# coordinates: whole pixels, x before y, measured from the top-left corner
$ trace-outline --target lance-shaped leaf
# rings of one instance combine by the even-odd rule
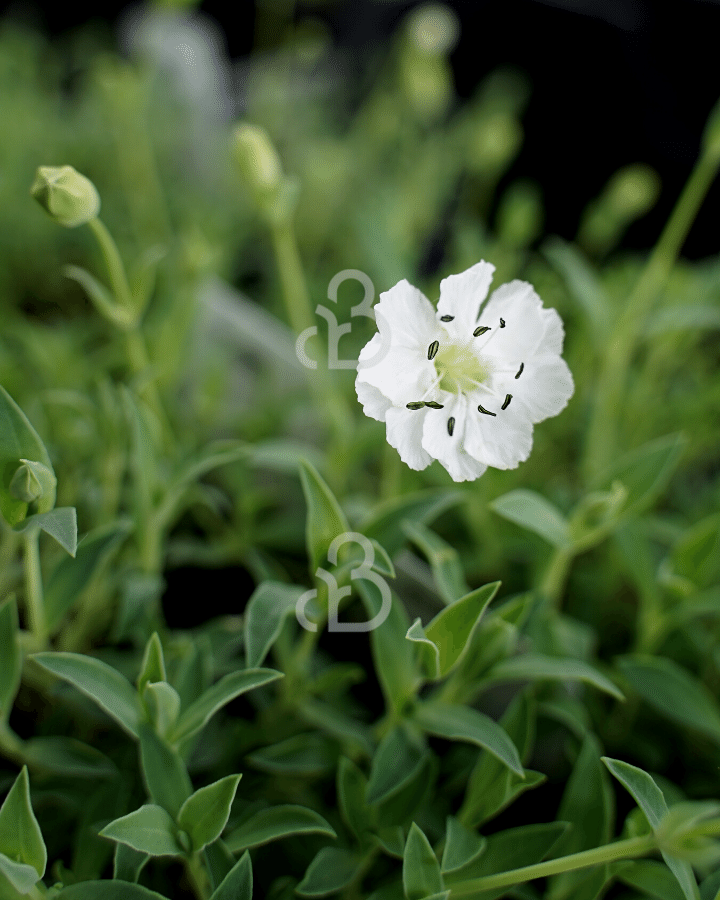
[[[187,832],[191,839],[193,850],[198,851],[219,838],[229,818],[231,806],[235,796],[241,775],[231,775],[198,790],[184,802],[178,814],[177,821],[180,828]]]
[[[561,511],[539,494],[530,490],[518,489],[501,496],[491,503],[490,507],[501,516],[537,534],[559,549],[568,549],[571,543],[569,523]]]
[[[7,862],[32,867],[35,879],[30,884],[34,884],[44,875],[47,862],[47,852],[40,828],[31,805],[27,767],[24,765],[0,808],[0,853],[6,857],[6,862],[2,867],[12,882],[16,878],[25,883],[32,875],[23,869],[15,869],[11,874]]]
[[[323,897],[341,890],[351,882],[362,864],[362,857],[353,851],[329,847],[325,847],[319,851],[310,864],[302,880],[295,890],[300,896],[309,897]]]
[[[113,879],[133,883],[137,882],[142,870],[151,857],[148,854],[138,851],[125,844],[117,842],[115,846],[115,850],[113,866]]]
[[[169,900],[164,896],[141,885],[120,881],[100,881],[86,881],[63,888],[53,900]]]
[[[22,660],[18,639],[19,627],[17,605],[15,595],[11,595],[0,603],[0,722],[7,722],[20,684]]]
[[[199,732],[216,712],[236,697],[248,691],[283,677],[283,673],[273,669],[257,668],[229,673],[206,691],[181,714],[175,727],[168,736],[169,742],[178,743]]]
[[[327,551],[335,537],[350,530],[344,514],[332,492],[315,468],[308,462],[302,461],[300,465],[300,474],[307,505],[306,534],[306,543],[312,573],[327,560]]]
[[[261,810],[253,815],[230,833],[224,841],[233,854],[295,834],[318,833],[332,838],[336,838],[336,833],[327,821],[319,814],[305,807],[289,804]]]
[[[606,677],[591,666],[581,660],[548,656],[541,654],[527,653],[505,659],[494,666],[486,676],[487,681],[494,682],[517,680],[537,681],[542,680],[580,681],[590,684],[621,701],[625,699],[621,691]]]
[[[167,680],[163,649],[157,632],[154,632],[148,640],[145,648],[142,662],[136,684],[138,691],[141,696],[146,684],[156,682],[163,682]]]
[[[464,867],[476,859],[484,852],[487,843],[486,839],[473,830],[466,827],[455,816],[447,816],[446,837],[442,858],[441,869],[443,873],[449,872]]]
[[[439,864],[431,846],[423,831],[413,821],[408,834],[403,859],[403,886],[406,900],[422,900],[426,897],[439,893],[445,890]]]
[[[244,637],[246,657],[246,665],[253,668],[261,665],[270,649],[278,637],[287,616],[294,614],[297,602],[307,588],[301,586],[289,585],[280,582],[266,581],[257,587],[247,603],[244,618]]]
[[[428,677],[434,679],[444,678],[462,658],[485,611],[500,587],[500,581],[484,586],[455,601],[444,609],[423,629],[418,618],[413,624],[406,634],[408,640],[420,643],[425,650],[422,660]]]
[[[77,513],[75,507],[62,507],[53,509],[47,512],[34,514],[25,518],[19,523],[13,526],[13,530],[17,533],[24,533],[35,528],[41,529],[55,539],[71,557],[75,557],[77,546]]]
[[[366,792],[366,803],[380,802],[400,790],[409,779],[413,778],[423,762],[423,750],[410,737],[405,726],[401,722],[388,732],[382,739],[373,757]]]
[[[249,853],[246,851],[211,896],[210,900],[252,900],[253,886],[252,865]]]
[[[460,491],[448,490],[429,490],[414,493],[398,498],[394,498],[381,504],[362,522],[359,530],[369,538],[377,540],[387,551],[390,557],[394,556],[408,540],[403,528],[403,522],[428,523],[462,500],[464,495]]]
[[[358,839],[362,840],[363,836],[374,829],[375,823],[374,811],[366,803],[365,798],[367,786],[367,779],[358,766],[346,757],[341,757],[339,761],[336,785],[336,793],[341,814],[345,823],[354,833]]]
[[[603,762],[612,774],[628,790],[644,813],[653,831],[657,831],[661,821],[668,811],[668,809],[663,793],[648,773],[639,768],[618,760],[602,757]],[[662,852],[664,860],[677,879],[686,900],[699,900],[699,890],[692,869],[688,863]]]
[[[504,729],[493,720],[475,709],[463,706],[446,705],[435,702],[417,703],[413,713],[413,718],[419,726],[429,733],[444,738],[472,743],[485,749],[495,756],[510,769],[522,778],[524,773],[516,747]]]
[[[448,604],[453,603],[459,598],[468,594],[468,590],[459,556],[455,549],[431,530],[419,522],[404,520],[401,524],[404,532],[417,547],[423,552],[431,566],[436,584],[444,602]]]
[[[99,832],[100,836],[125,844],[137,851],[153,856],[175,856],[185,853],[179,841],[178,829],[172,818],[166,810],[156,805],[148,804],[128,814],[109,823]]]
[[[154,804],[161,806],[175,819],[182,805],[192,795],[192,785],[185,764],[177,751],[162,740],[148,724],[141,723],[139,730],[142,774],[148,793]]]
[[[132,737],[137,738],[139,724],[145,717],[135,690],[127,679],[115,669],[98,659],[88,656],[66,652],[42,652],[29,657],[58,677],[69,682],[92,699],[102,708]]]

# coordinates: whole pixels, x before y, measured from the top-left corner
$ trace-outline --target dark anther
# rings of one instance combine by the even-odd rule
[[[453,433],[455,422],[455,418],[451,416],[448,420],[447,424],[448,434],[452,437]]]
[[[426,404],[422,401],[414,401],[406,404],[407,409],[415,410],[423,408]]]
[[[490,330],[490,326],[479,326],[473,331],[473,336],[476,337],[481,335]]]
[[[444,408],[444,405],[439,403],[436,401],[425,401],[425,406],[429,407],[433,409],[440,409]]]
[[[504,329],[506,324],[504,319],[502,318],[500,318],[500,327]]]
[[[525,362],[521,363],[520,367],[516,375],[515,374],[515,379],[518,379],[522,373],[524,368],[524,363]]]
[[[455,317],[451,315],[444,315],[440,317],[440,321],[447,322],[452,321]]]
[[[428,352],[428,360],[433,360],[437,353],[439,349],[439,342],[436,340],[429,345]]]
[[[509,405],[511,401],[513,395],[509,394],[507,394],[504,402],[501,408],[503,410],[505,410]]]
[[[478,405],[478,411],[484,414],[492,416],[496,416],[496,413],[486,410],[482,405]]]

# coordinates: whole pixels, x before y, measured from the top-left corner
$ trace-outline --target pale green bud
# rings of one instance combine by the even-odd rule
[[[497,231],[502,241],[512,247],[521,248],[527,247],[541,233],[543,221],[543,206],[540,191],[537,185],[528,181],[519,181],[510,186],[503,196],[497,213]]]
[[[42,166],[38,168],[36,177],[31,189],[31,194],[56,221],[63,226],[72,228],[84,224],[97,217],[100,209],[100,200],[97,190],[90,180],[76,171],[71,165],[58,167]]]
[[[409,19],[408,30],[409,37],[420,52],[430,55],[446,55],[450,53],[456,44],[459,36],[459,24],[457,16],[451,8],[440,4],[430,3],[421,6],[414,10]]]
[[[280,187],[283,175],[280,161],[267,133],[263,128],[247,124],[239,124],[233,132],[233,158],[252,189],[258,193],[267,194],[274,192]]]
[[[645,164],[637,164],[624,167],[613,175],[606,188],[606,194],[609,206],[616,215],[626,220],[633,220],[640,217],[650,210],[657,200],[660,189],[660,183],[659,178],[655,170]]]
[[[468,163],[472,170],[480,172],[491,171],[499,172],[508,166],[519,150],[523,139],[522,127],[515,117],[501,112],[484,117],[476,126],[470,139]]]
[[[55,474],[48,467],[36,461],[20,459],[21,464],[15,472],[9,484],[8,491],[14,499],[27,503],[31,503],[54,491],[56,484]]]

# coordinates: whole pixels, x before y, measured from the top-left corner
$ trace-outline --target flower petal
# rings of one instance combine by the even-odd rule
[[[380,300],[374,308],[378,327],[381,333],[390,332],[392,345],[415,349],[427,348],[434,338],[438,328],[435,318],[435,312],[429,301],[420,290],[411,285],[407,280],[403,279],[389,290],[380,294]]]
[[[430,410],[425,419],[422,438],[422,445],[425,450],[440,462],[456,482],[474,480],[482,475],[488,466],[469,454],[464,447],[464,434],[467,415],[467,398],[461,394],[452,396],[449,400],[443,398],[444,410]],[[455,420],[452,435],[448,431],[448,421],[451,417]]]
[[[495,359],[497,364],[513,365],[525,362],[534,354],[561,354],[563,345],[564,331],[560,317],[554,309],[545,309],[540,298],[530,284],[516,280],[502,286],[495,290],[480,315],[478,324],[492,328],[485,336],[477,339],[479,352]],[[501,327],[501,317],[505,324]]]
[[[453,324],[448,330],[453,334],[464,335],[471,334],[476,324],[481,303],[485,300],[496,267],[486,261],[481,261],[464,272],[449,276],[441,281],[437,314],[438,318],[449,315],[453,316]]]
[[[464,443],[467,452],[487,465],[500,469],[516,468],[520,462],[525,461],[531,453],[532,445],[533,425],[525,410],[512,404],[502,411],[499,402],[489,402],[487,394],[477,391],[468,396],[469,410],[465,428]],[[476,410],[478,404],[495,413],[495,416],[488,416]]]
[[[511,406],[522,409],[527,416],[534,424],[561,413],[574,393],[574,384],[571,372],[563,359],[555,355],[532,356],[524,367],[520,379],[515,379],[513,375],[507,373],[494,377],[492,382],[493,388],[504,395],[508,393],[512,395]]]
[[[412,469],[421,470],[425,468],[432,462],[432,457],[422,448],[423,422],[428,413],[433,411],[428,409],[410,410],[404,408],[392,407],[386,412],[387,434],[388,443],[398,451],[402,460]]]
[[[375,365],[359,368],[357,382],[369,384],[378,389],[393,405],[403,407],[408,402],[420,400],[437,377],[433,363],[427,359],[427,350],[421,351],[404,347],[391,347],[388,353]]]
[[[386,412],[392,405],[389,399],[386,398],[378,388],[366,382],[361,381],[358,376],[355,383],[356,393],[366,415],[380,421],[385,421]]]

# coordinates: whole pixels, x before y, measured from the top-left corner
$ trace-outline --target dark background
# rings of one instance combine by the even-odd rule
[[[447,0],[460,19],[461,35],[452,57],[459,97],[468,97],[485,75],[502,64],[522,69],[532,84],[532,96],[524,118],[525,144],[505,181],[529,176],[542,186],[546,207],[546,233],[573,239],[582,210],[620,166],[635,162],[650,163],[662,177],[662,194],[654,211],[630,228],[622,245],[630,250],[652,248],[694,163],[706,117],[720,95],[718,48],[720,41],[720,2],[713,0],[555,0]],[[373,64],[379,50],[414,3],[389,0],[349,0],[345,2],[295,3],[295,19],[311,16],[325,21],[338,47],[351,52],[360,67]],[[230,55],[237,60],[254,49],[271,50],[273,41],[282,42],[285,19],[293,4],[284,0],[244,0],[234,3],[206,0],[199,9],[217,20],[224,30]],[[9,11],[55,35],[85,24],[88,14],[62,3],[44,6],[15,2]],[[720,186],[713,186],[685,245],[684,255],[693,260],[717,252]],[[101,7],[105,23],[112,27],[127,4],[110,2]]]

